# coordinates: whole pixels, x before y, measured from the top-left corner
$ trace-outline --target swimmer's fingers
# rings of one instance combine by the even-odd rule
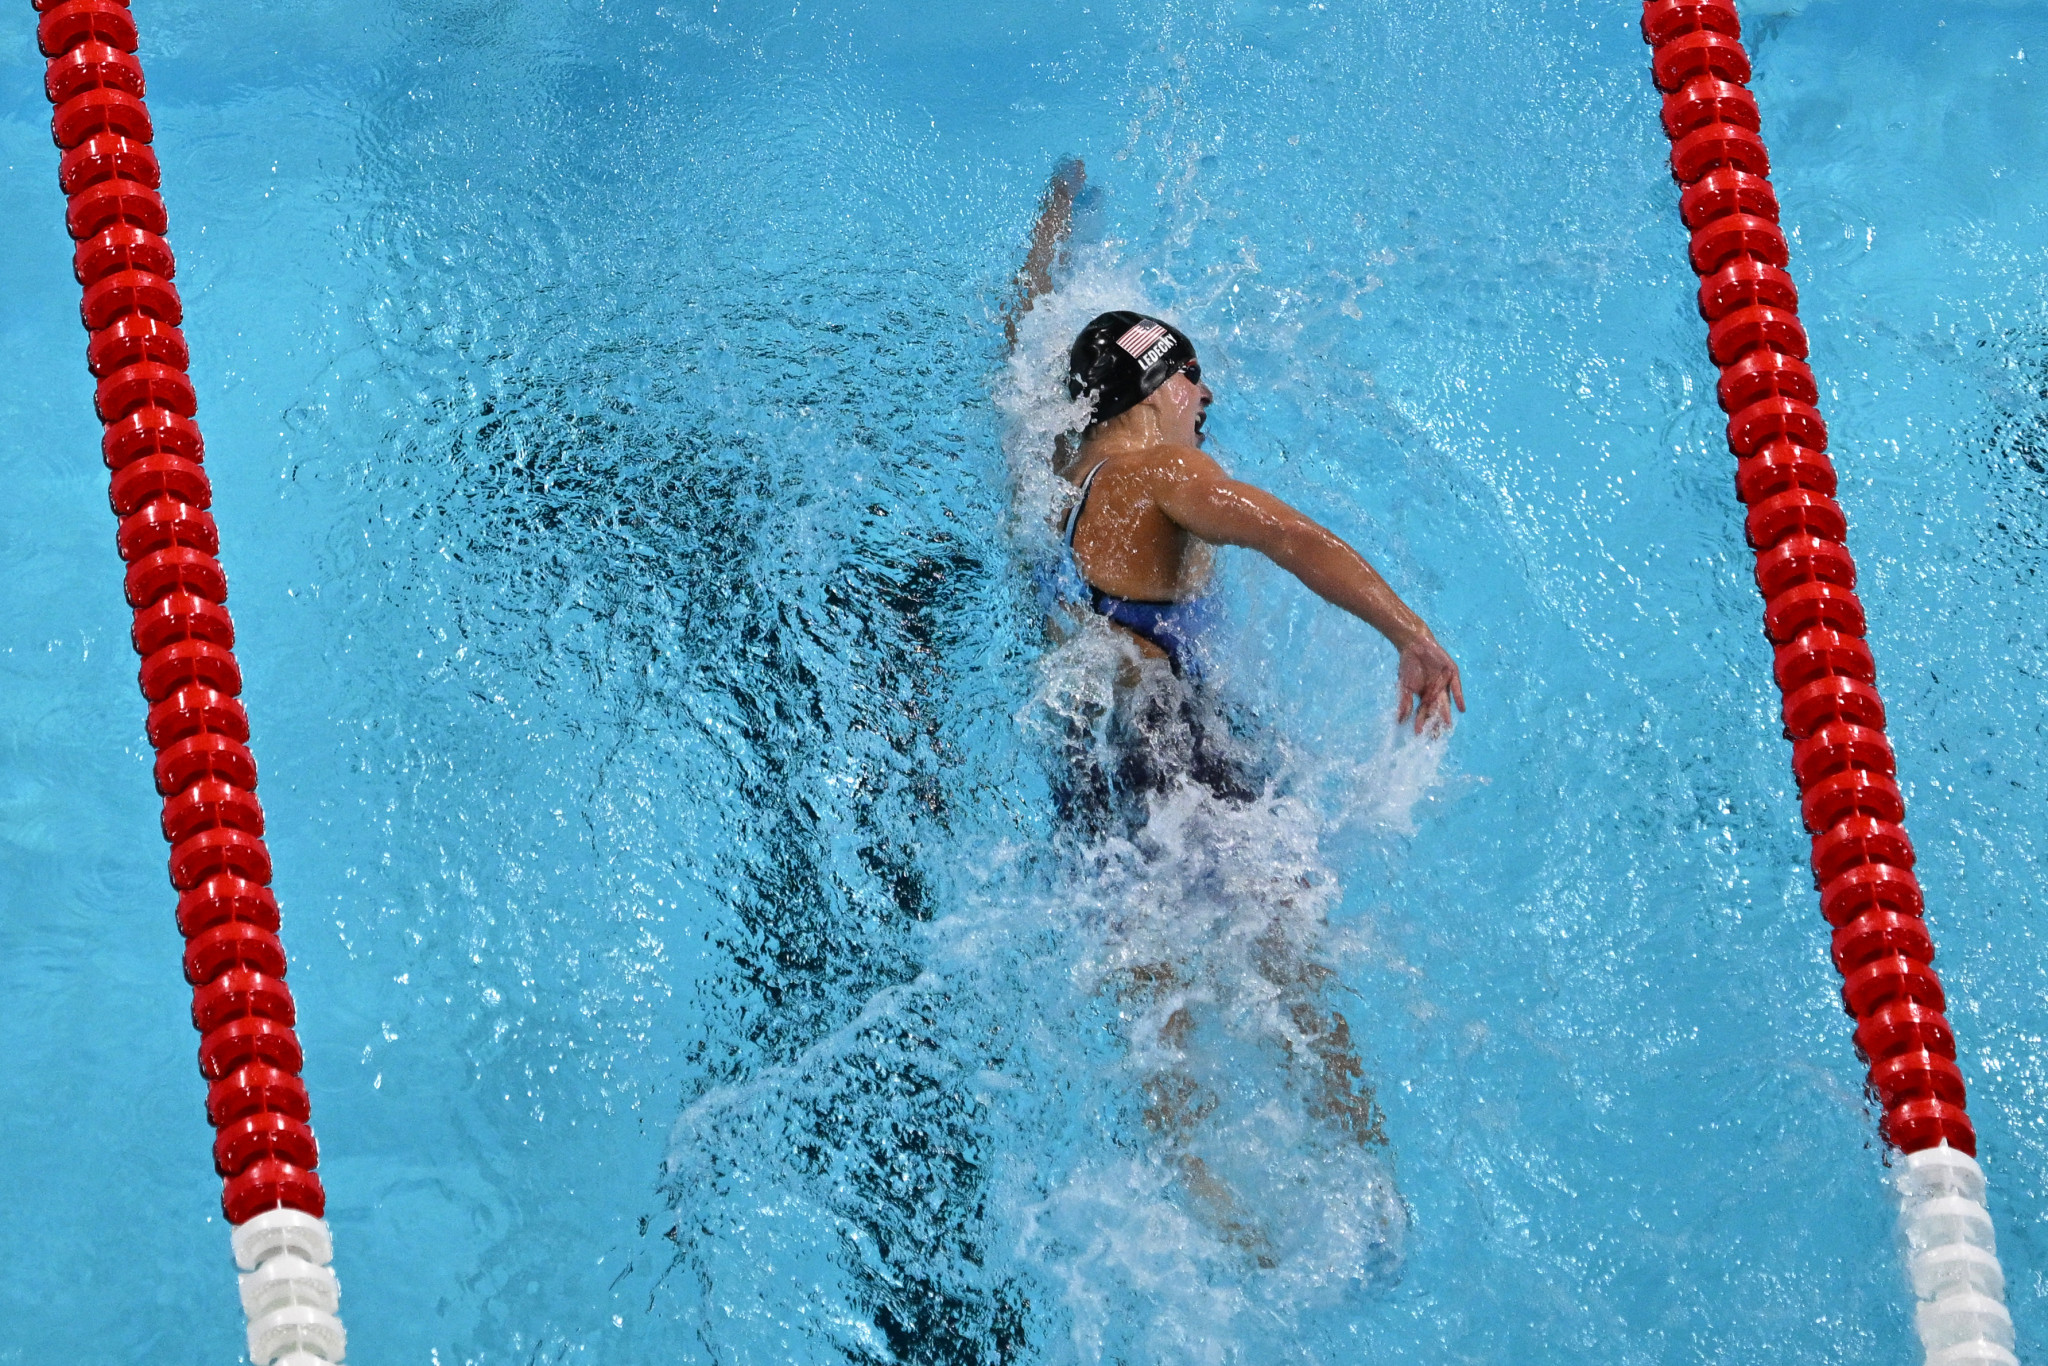
[[[1439,685],[1433,689],[1425,707],[1419,707],[1416,722],[1416,734],[1424,734],[1426,725],[1428,735],[1437,735],[1448,729],[1451,723],[1450,704],[1447,690]]]
[[[1460,711],[1464,710],[1461,681],[1455,666],[1446,659],[1447,672],[1430,680],[1421,695],[1415,718],[1415,731],[1419,735],[1427,728],[1431,735],[1447,733],[1454,726],[1453,705]]]
[[[1442,692],[1432,691],[1421,696],[1414,708],[1412,733],[1419,737],[1426,733],[1432,735],[1440,733],[1446,724],[1444,715],[1447,706]]]
[[[1420,735],[1427,729],[1440,730],[1450,725],[1453,704],[1463,708],[1461,683],[1455,663],[1432,638],[1412,641],[1403,651],[1398,669],[1400,704],[1396,725],[1412,720],[1415,734]]]
[[[1438,715],[1446,706],[1441,686],[1429,680],[1419,685],[1403,689],[1403,709],[1396,722],[1408,720],[1412,706],[1413,734],[1423,735],[1426,727],[1433,731],[1439,724]]]

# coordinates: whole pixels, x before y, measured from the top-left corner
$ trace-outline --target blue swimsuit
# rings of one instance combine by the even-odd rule
[[[1083,479],[1080,495],[1065,522],[1064,539],[1076,573],[1089,592],[1091,609],[1129,629],[1164,651],[1176,673],[1191,682],[1199,682],[1205,672],[1203,654],[1198,641],[1220,616],[1215,596],[1208,593],[1182,602],[1140,600],[1116,597],[1093,587],[1079,572],[1078,562],[1073,560],[1073,546],[1078,524],[1095,479],[1107,461],[1098,462]]]

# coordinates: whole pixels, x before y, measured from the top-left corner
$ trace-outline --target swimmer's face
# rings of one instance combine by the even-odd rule
[[[1163,436],[1170,442],[1183,445],[1199,445],[1203,443],[1207,409],[1214,400],[1213,392],[1202,382],[1199,364],[1192,359],[1145,401],[1157,408]]]

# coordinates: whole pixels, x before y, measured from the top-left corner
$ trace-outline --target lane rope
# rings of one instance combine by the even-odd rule
[[[81,304],[117,532],[150,740],[184,953],[213,1145],[247,1324],[248,1351],[258,1366],[321,1366],[342,1362],[345,1348],[325,1205],[287,970],[246,714],[200,432],[175,272],[134,20],[124,0],[33,0],[46,81]]]
[[[1685,223],[1722,404],[1761,595],[1805,825],[1812,834],[1812,865],[1857,1051],[1869,1063],[1868,1086],[1883,1108],[1880,1132],[1902,1155],[1895,1182],[1917,1328],[1929,1366],[2017,1366],[2014,1336],[1955,1046],[1929,935],[1872,656],[1831,460],[1789,259],[1738,14],[1732,0],[1648,0],[1641,15]]]

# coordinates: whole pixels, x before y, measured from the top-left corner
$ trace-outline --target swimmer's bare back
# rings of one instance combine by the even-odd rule
[[[1413,720],[1415,731],[1450,726],[1453,706],[1465,710],[1459,669],[1428,628],[1357,551],[1330,531],[1268,492],[1230,477],[1201,447],[1212,393],[1191,361],[1133,406],[1087,428],[1077,451],[1062,454],[1059,474],[1078,485],[1095,473],[1073,537],[1076,562],[1088,582],[1105,594],[1143,602],[1183,602],[1201,593],[1210,573],[1214,545],[1242,546],[1262,553],[1321,597],[1375,627],[1399,652],[1399,721]],[[1019,274],[1020,313],[1051,286],[1048,265],[1065,236],[1082,173],[1077,162],[1060,169],[1045,195],[1026,268]],[[1131,633],[1140,650],[1158,657],[1164,651]]]

